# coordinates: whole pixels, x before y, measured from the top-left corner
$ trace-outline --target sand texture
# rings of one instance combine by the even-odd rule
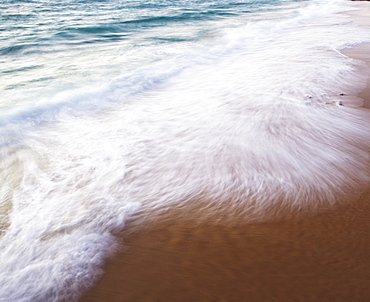
[[[278,222],[244,225],[221,226],[209,224],[197,225],[194,221],[179,218],[151,224],[122,238],[127,248],[106,264],[106,272],[96,288],[89,292],[82,301],[344,301],[370,301],[370,263],[368,255],[370,250],[370,240],[368,234],[370,227],[370,190],[361,195],[354,197],[355,202],[332,211],[326,212],[309,217],[292,219]]]

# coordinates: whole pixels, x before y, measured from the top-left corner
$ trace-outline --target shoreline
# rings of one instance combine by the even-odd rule
[[[365,88],[361,91],[360,91],[356,97],[362,99],[363,103],[362,107],[370,109],[370,54],[370,43],[366,43],[349,48],[342,51],[341,52],[345,55],[354,59],[359,60],[365,63],[366,65],[363,70],[359,71],[367,74],[367,84]],[[359,25],[370,28],[370,2],[364,1],[358,1],[354,2],[350,2],[353,7],[361,7],[361,10],[343,12],[348,15]]]
[[[124,301],[278,301],[284,302],[295,301],[353,301],[360,302],[370,301],[370,261],[368,255],[370,244],[368,233],[370,226],[370,185],[365,192],[354,192],[350,200],[331,210],[319,212],[311,215],[295,217],[272,222],[224,225],[206,221],[200,222],[183,210],[172,209],[169,214],[140,228],[131,220],[120,237],[124,246],[115,257],[106,262],[101,280],[81,298],[81,302]],[[370,73],[370,44],[364,44],[342,51],[345,55],[365,62]],[[370,26],[370,22],[363,15],[370,16],[370,2],[352,2],[353,6],[369,8],[363,11],[351,11],[347,13],[361,25]],[[356,96],[362,98],[364,110],[370,109],[370,76],[367,87]]]

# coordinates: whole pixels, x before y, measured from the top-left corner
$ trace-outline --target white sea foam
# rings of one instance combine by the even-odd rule
[[[0,301],[73,301],[100,277],[102,261],[114,252],[116,241],[112,234],[123,229],[128,218],[140,211],[143,220],[169,208],[184,207],[198,201],[206,201],[205,218],[222,219],[221,210],[240,218],[245,222],[267,219],[270,214],[335,204],[337,198],[368,183],[369,111],[338,105],[339,93],[352,94],[366,81],[358,76],[356,68],[362,64],[340,54],[339,50],[350,45],[370,40],[369,32],[356,27],[348,17],[322,11],[320,6],[315,4],[295,19],[254,23],[234,28],[231,32],[208,39],[194,46],[169,50],[163,60],[147,67],[136,68],[112,81],[93,88],[89,92],[72,90],[43,101],[34,108],[9,111],[2,114],[0,178],[4,180],[0,185],[2,225],[6,230],[0,240]]]

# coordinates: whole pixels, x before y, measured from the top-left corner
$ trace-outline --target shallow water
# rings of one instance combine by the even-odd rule
[[[370,32],[355,26],[349,17],[335,13],[346,9],[344,1],[252,1],[241,3],[226,1],[154,1],[142,3],[138,1],[8,1],[2,4],[0,36],[1,46],[0,152],[1,240],[0,297],[5,301],[74,301],[100,277],[102,261],[114,252],[117,243],[113,234],[123,229],[127,220],[134,215],[144,221],[172,208],[192,206],[195,200],[205,201],[204,217],[222,217],[221,210],[245,222],[262,221],[281,214],[333,205],[350,192],[363,188],[368,182],[369,115],[365,110],[338,105],[342,94],[351,95],[363,88],[366,78],[356,73],[362,63],[340,54],[341,49],[370,40]]]

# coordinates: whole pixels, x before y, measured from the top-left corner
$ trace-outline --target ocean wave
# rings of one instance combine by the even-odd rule
[[[63,62],[63,66],[76,55],[75,69],[84,68],[77,61],[106,65],[113,69],[125,55],[127,66],[120,63],[118,75],[105,79],[106,69],[93,68],[99,78],[85,85],[84,76],[65,76],[71,82],[78,82],[75,89],[52,90],[46,96],[47,86],[42,86],[35,92],[39,99],[8,104],[0,113],[0,178],[4,180],[0,185],[0,218],[1,236],[0,301],[77,301],[82,293],[94,284],[102,274],[101,265],[119,246],[114,235],[124,229],[128,220],[134,218],[144,224],[152,219],[158,219],[169,209],[187,209],[192,207],[201,211],[200,219],[223,224],[235,218],[244,223],[282,217],[287,214],[318,210],[335,205],[355,191],[368,185],[369,112],[346,104],[345,95],[354,95],[366,83],[366,76],[357,73],[362,64],[341,54],[340,49],[370,40],[369,32],[354,25],[348,17],[334,13],[347,8],[332,4],[324,11],[319,0],[315,2],[280,18],[267,16],[262,22],[260,13],[253,22],[238,23],[240,18],[211,27],[213,35],[182,43],[134,44],[121,53],[115,48],[77,48],[52,62]],[[49,62],[38,64],[32,58],[33,70],[21,65],[16,71],[2,73],[7,85],[16,83],[19,75],[30,93],[45,81],[33,82],[35,75],[26,80],[27,72],[45,70]],[[87,35],[97,29],[84,23]],[[61,81],[66,78],[60,76],[45,82]],[[203,20],[196,29],[207,27]],[[36,75],[41,79],[46,75],[41,72]],[[162,37],[158,32],[152,39]],[[97,34],[110,33],[103,30]],[[102,54],[111,54],[105,59]]]

